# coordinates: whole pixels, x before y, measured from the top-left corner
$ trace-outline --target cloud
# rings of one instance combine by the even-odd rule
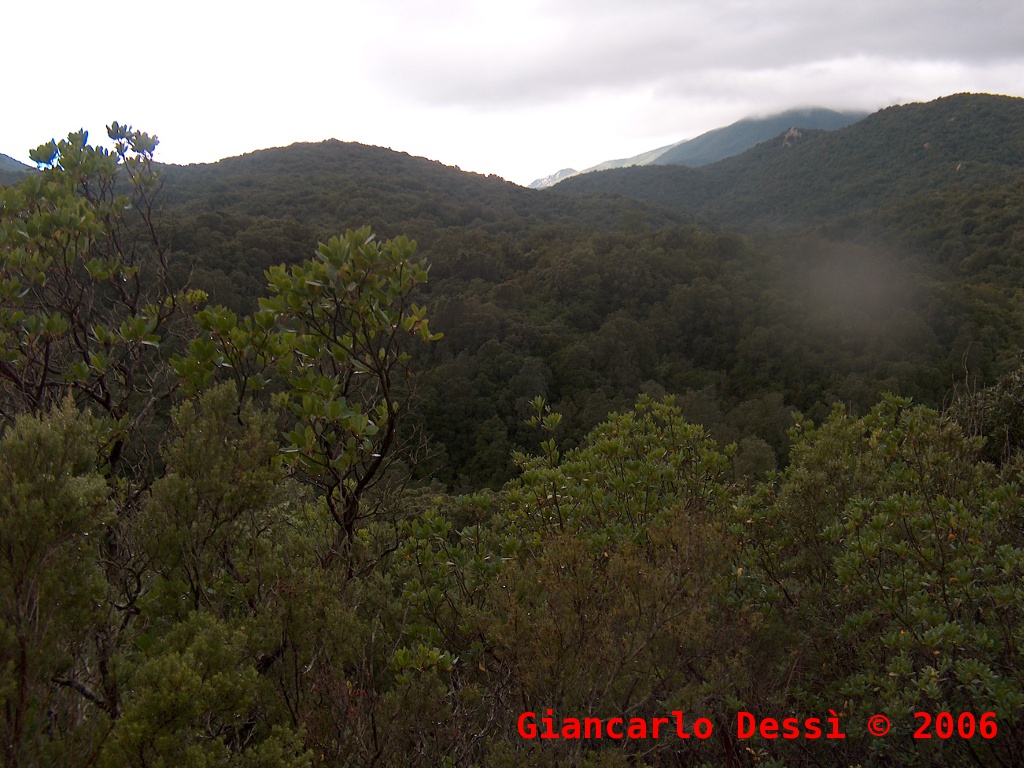
[[[619,0],[252,0],[246,4],[200,0],[155,0],[128,21],[116,22],[71,0],[41,0],[38,4],[10,3],[3,19],[15,33],[6,38],[10,78],[23,98],[0,129],[0,150],[24,158],[28,148],[85,125],[97,138],[110,120],[125,121],[161,136],[160,158],[174,162],[207,161],[268,146],[331,138],[380,145],[524,182],[566,166],[585,168],[613,157],[628,157],[741,119],[807,105],[868,109],[969,90],[1024,95],[1024,3],[1015,0]],[[39,28],[39,18],[66,20]]]
[[[653,88],[662,93],[706,93],[709,82],[721,83],[720,73],[730,73],[739,83],[778,73],[841,70],[840,62],[872,61],[872,69],[891,81],[901,79],[906,64],[959,65],[968,69],[1024,62],[1024,4],[1018,2],[861,0],[849,3],[823,3],[819,0],[688,2],[659,0],[553,0],[543,3],[503,3],[463,0],[456,11],[434,16],[421,6],[413,16],[393,17],[400,28],[415,26],[417,32],[378,63],[373,75],[381,86],[423,104],[487,110],[543,105],[593,94]]]

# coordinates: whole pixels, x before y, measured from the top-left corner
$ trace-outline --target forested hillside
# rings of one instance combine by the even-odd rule
[[[529,399],[542,394],[563,414],[563,438],[572,446],[608,412],[629,407],[637,392],[678,395],[686,417],[702,424],[724,443],[742,443],[762,468],[785,464],[793,410],[821,419],[836,401],[863,412],[890,390],[939,407],[955,385],[987,383],[1015,366],[1021,328],[1018,310],[1020,218],[1013,206],[1019,198],[1020,159],[1020,100],[978,96],[888,110],[826,137],[845,149],[825,164],[820,150],[766,145],[736,160],[735,178],[779,180],[764,187],[745,183],[744,228],[758,227],[764,206],[776,206],[809,223],[768,234],[730,234],[715,218],[700,218],[626,198],[533,191],[386,150],[334,142],[263,151],[210,166],[165,169],[163,199],[179,221],[171,244],[214,300],[239,311],[251,309],[262,288],[262,270],[303,254],[332,233],[368,223],[383,236],[408,235],[431,265],[431,279],[421,294],[446,340],[418,359],[419,416],[441,462],[429,474],[454,488],[495,487],[511,476],[510,450],[536,445],[523,425]],[[947,160],[976,158],[979,169],[970,184]],[[779,190],[804,184],[807,196],[788,204]],[[854,187],[872,192],[859,208],[843,196]],[[935,145],[921,157],[904,155],[922,137]],[[876,182],[881,173],[907,176],[901,187]],[[792,213],[815,205],[825,212],[814,216]],[[820,180],[823,166],[831,167],[836,183]],[[946,169],[953,175],[950,184],[932,183]]]
[[[864,112],[839,113],[832,110],[816,108],[817,109],[791,110],[778,115],[762,118],[748,118],[730,126],[709,132],[689,141],[683,142],[660,155],[652,163],[658,165],[683,165],[691,167],[699,167],[739,154],[753,146],[787,132],[790,128],[823,130],[830,131],[845,127],[867,116]]]
[[[16,183],[26,173],[32,169],[7,155],[0,153],[0,184],[5,184]]]
[[[609,192],[646,200],[675,209],[708,216],[736,228],[780,229],[815,224],[853,213],[875,210],[919,194],[930,194],[944,188],[975,189],[1019,181],[1024,160],[1024,100],[1018,98],[963,94],[924,104],[913,104],[883,110],[837,132],[799,131],[782,135],[743,154],[700,169],[668,167],[627,168],[574,177],[556,186],[563,193]]]
[[[546,188],[578,173],[586,173],[633,166],[662,165],[679,165],[694,168],[710,164],[741,153],[792,128],[803,130],[808,129],[834,130],[849,125],[866,116],[866,113],[840,113],[825,108],[791,110],[774,116],[743,119],[729,126],[710,131],[694,138],[627,158],[607,161],[579,172],[568,168],[531,184],[530,188]]]
[[[603,228],[616,228],[616,219],[636,210],[650,217],[655,225],[687,219],[638,202],[620,201],[611,206],[566,199],[545,198],[500,178],[469,173],[436,162],[385,149],[331,140],[317,144],[297,144],[287,148],[265,150],[207,165],[163,167],[164,205],[187,212],[225,211],[254,217],[293,218],[305,224],[335,227],[359,222],[384,228],[421,222],[438,227],[485,227],[493,231],[515,231],[542,223],[590,217],[603,222]]]
[[[1024,760],[1024,593],[1023,214],[1021,100],[961,96],[880,113],[835,134],[779,138],[739,158],[672,177],[650,168],[665,195],[591,193],[571,182],[538,192],[384,149],[330,142],[267,150],[205,166],[159,166],[156,138],[114,122],[111,152],[97,150],[81,132],[32,153],[43,170],[0,189],[0,753],[5,766],[705,766],[1017,766]]]

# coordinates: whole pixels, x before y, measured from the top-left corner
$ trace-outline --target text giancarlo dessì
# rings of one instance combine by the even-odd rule
[[[645,718],[639,717],[556,717],[552,709],[547,709],[543,715],[524,710],[517,722],[518,733],[524,739],[602,739],[627,740],[672,738],[705,740],[714,734],[714,723],[707,717],[688,717],[683,711],[673,710],[666,716]],[[748,711],[738,711],[734,723],[736,739],[846,739],[846,734],[836,712],[830,709],[827,717],[760,717]],[[984,739],[994,738],[999,733],[994,713],[988,712],[976,717],[971,713],[961,713],[955,716],[947,712],[940,712],[933,718],[929,713],[919,712],[914,714],[918,726],[913,738],[924,739],[972,738],[976,735]],[[890,730],[890,719],[880,713],[866,719],[866,732],[873,737],[884,737]]]

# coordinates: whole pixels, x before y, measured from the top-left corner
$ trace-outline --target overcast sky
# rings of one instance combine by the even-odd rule
[[[84,126],[97,139],[113,119],[160,136],[159,160],[178,163],[205,162],[266,147],[330,138],[388,147],[524,184],[565,167],[583,168],[666,145],[749,116],[804,106],[870,110],[967,91],[1024,96],[1024,2],[1020,0],[497,0],[289,0],[285,1],[163,0],[129,4],[0,0],[0,31],[7,92],[0,127],[0,151],[26,161],[29,148]]]

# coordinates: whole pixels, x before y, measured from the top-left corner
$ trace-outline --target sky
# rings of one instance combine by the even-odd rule
[[[0,0],[0,39],[8,92],[0,124],[0,152],[27,162],[29,149],[83,127],[97,140],[113,120],[159,136],[158,160],[175,163],[208,162],[262,148],[331,138],[385,147],[523,184],[566,167],[579,169],[671,144],[748,117],[809,106],[868,111],[967,91],[1024,96],[1024,3],[1019,0],[477,0],[159,0],[127,5],[58,0]]]

